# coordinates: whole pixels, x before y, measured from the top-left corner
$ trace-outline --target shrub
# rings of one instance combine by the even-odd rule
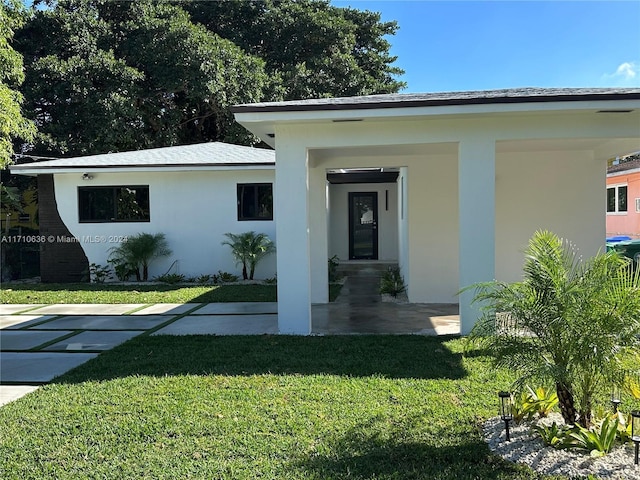
[[[157,258],[170,255],[172,253],[168,246],[164,234],[160,233],[155,234],[141,233],[140,234],[129,237],[118,246],[110,249],[110,262],[119,266],[123,275],[130,271],[134,272],[138,281],[148,281],[148,268],[150,263]],[[139,271],[142,267],[142,273]]]
[[[237,275],[226,272],[219,270],[217,274],[213,276],[213,283],[217,284],[218,283],[231,283],[236,282],[240,279]]]
[[[212,281],[212,276],[207,274],[202,274],[204,275],[199,275],[199,276],[195,278],[195,282],[200,284],[204,284],[209,282]]]
[[[328,278],[330,283],[336,282],[341,278],[338,272],[339,262],[339,258],[336,254],[328,259]]]
[[[584,428],[589,428],[595,393],[601,386],[620,381],[628,372],[621,360],[623,356],[640,348],[640,269],[631,275],[627,267],[628,263],[613,252],[604,253],[583,261],[572,246],[550,232],[540,231],[534,234],[525,252],[524,276],[522,281],[513,283],[495,281],[477,284],[467,288],[477,289],[474,301],[480,303],[483,314],[470,335],[482,344],[493,354],[496,365],[509,368],[519,375],[515,385],[516,389],[531,379],[554,384],[562,415],[566,424],[578,423]],[[513,325],[508,329],[499,328],[496,319],[506,314]]]
[[[95,283],[103,283],[107,280],[112,278],[111,268],[107,266],[99,265],[101,264],[91,263],[89,270],[91,281]]]
[[[404,284],[404,280],[401,274],[399,267],[390,267],[384,274],[381,279],[380,292],[382,294],[388,294],[396,297],[400,294],[406,291],[406,285]]]
[[[185,281],[185,275],[174,273],[168,273],[159,276],[155,278],[156,281],[169,284],[175,284],[180,283]]]
[[[275,246],[266,234],[260,233],[256,234],[253,230],[242,234],[224,233],[228,239],[221,244],[230,246],[232,253],[238,265],[242,265],[242,274],[244,280],[250,279],[253,280],[256,266],[262,259],[275,251]]]

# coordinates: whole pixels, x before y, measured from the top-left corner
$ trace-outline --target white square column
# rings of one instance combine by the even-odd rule
[[[490,281],[495,278],[495,139],[478,137],[464,138],[459,144],[458,163],[459,198],[459,285],[461,289],[478,282]],[[460,294],[459,299],[461,330],[461,335],[468,335],[480,316],[479,304],[471,304],[475,292],[471,290]]]
[[[311,333],[311,290],[310,267],[309,214],[308,157],[306,148],[283,128],[276,130],[277,145],[276,143],[275,206],[277,253],[278,326],[280,334],[290,334],[307,335]]]
[[[329,303],[328,275],[328,241],[327,208],[328,194],[326,170],[324,168],[309,166],[309,226],[311,265],[311,303]]]

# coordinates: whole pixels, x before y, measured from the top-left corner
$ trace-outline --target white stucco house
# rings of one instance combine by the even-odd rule
[[[607,159],[640,150],[640,89],[524,89],[490,91],[381,95],[239,105],[232,109],[238,122],[274,148],[274,152],[219,144],[151,150],[149,157],[214,147],[245,158],[234,162],[215,159],[214,151],[196,164],[185,159],[172,163],[150,158],[148,163],[133,160],[144,151],[54,161],[12,167],[14,173],[52,176],[61,219],[74,235],[104,235],[163,230],[178,255],[181,273],[194,274],[204,264],[230,270],[219,258],[221,235],[227,231],[259,230],[270,235],[277,243],[276,265],[265,263],[262,276],[278,273],[278,324],[281,333],[306,334],[311,333],[311,304],[328,302],[327,258],[337,254],[342,260],[397,261],[407,283],[409,301],[423,303],[460,303],[461,333],[468,333],[478,317],[469,293],[458,295],[460,289],[473,283],[497,278],[508,281],[520,279],[523,248],[534,231],[543,227],[572,240],[586,256],[594,254],[604,245],[606,196],[605,181]],[[88,224],[82,222],[82,189],[88,186],[148,186],[150,217],[146,225],[122,223]],[[258,185],[272,185],[272,219],[239,219],[240,185],[253,185],[253,199],[261,195]],[[90,262],[102,260],[104,247],[81,244]],[[132,159],[130,165],[115,162],[127,154]]]

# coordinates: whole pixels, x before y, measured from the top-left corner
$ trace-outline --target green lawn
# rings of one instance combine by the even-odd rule
[[[256,337],[156,337],[142,336],[104,354],[30,395],[0,409],[0,469],[5,479],[79,478],[326,479],[443,479],[460,480],[565,478],[539,476],[527,468],[510,464],[490,454],[478,431],[482,420],[496,414],[496,392],[510,385],[506,372],[494,370],[479,351],[462,356],[462,340],[416,336]]]
[[[160,284],[131,284],[127,285],[99,284],[36,284],[4,283],[0,292],[0,302],[7,304],[102,303],[183,303],[244,302],[275,302],[277,298],[276,285],[238,285],[192,286]],[[341,286],[331,284],[330,289],[330,298],[333,302],[339,293]]]

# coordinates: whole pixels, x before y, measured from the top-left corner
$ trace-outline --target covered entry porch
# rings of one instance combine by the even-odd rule
[[[327,172],[338,168],[397,168],[397,260],[407,284],[410,303],[443,304],[459,303],[461,334],[470,332],[480,313],[472,302],[473,292],[457,295],[465,286],[494,279],[513,281],[520,277],[522,250],[535,230],[547,229],[573,241],[586,257],[595,254],[604,244],[605,169],[607,158],[640,149],[640,91],[593,89],[526,89],[484,92],[458,92],[439,94],[390,95],[235,106],[236,119],[258,136],[268,139],[276,150],[276,179],[275,208],[278,254],[279,331],[283,333],[308,334],[312,332],[312,304],[328,302],[327,260],[331,255]]]

